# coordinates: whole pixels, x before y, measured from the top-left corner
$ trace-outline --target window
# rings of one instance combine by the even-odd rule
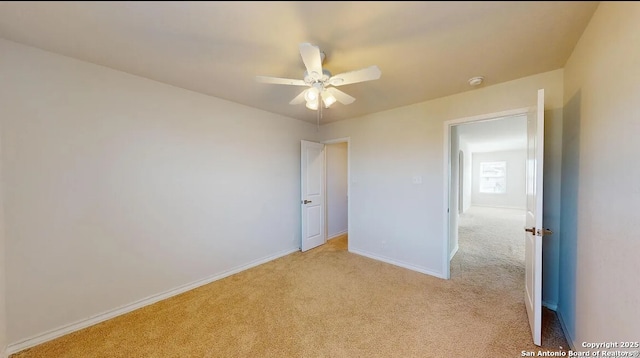
[[[480,193],[506,193],[506,161],[500,161],[498,162],[480,162],[480,187],[479,189]]]

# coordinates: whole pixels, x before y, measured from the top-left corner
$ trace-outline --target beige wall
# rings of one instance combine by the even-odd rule
[[[640,145],[640,2],[602,2],[597,10],[566,65],[564,86],[565,120],[563,146],[562,223],[565,240],[561,248],[562,260],[559,312],[577,349],[584,342],[619,341],[638,341],[640,336],[640,284],[638,278],[640,271],[640,235],[638,231],[638,204],[640,200],[640,166],[637,161]]]
[[[443,258],[445,250],[444,229],[445,216],[443,191],[445,183],[444,164],[444,121],[535,106],[538,89],[544,88],[546,93],[546,120],[553,123],[561,120],[563,70],[556,70],[497,85],[480,88],[456,95],[322,126],[320,132],[323,140],[350,137],[350,173],[351,177],[350,210],[350,249],[355,252],[437,276],[444,276],[444,263]],[[546,183],[549,187],[559,186],[559,177],[552,182]],[[422,184],[412,184],[413,177],[422,177]],[[559,148],[552,142],[559,138],[552,138],[549,148]],[[555,157],[559,158],[561,153],[555,153]],[[548,282],[554,286],[558,282]]]
[[[5,221],[6,225],[8,342],[14,345],[44,333],[62,333],[56,329],[159,295],[298,250],[300,237],[300,139],[318,140],[315,125],[276,115],[0,39],[0,107],[2,111],[2,161],[5,183]]]

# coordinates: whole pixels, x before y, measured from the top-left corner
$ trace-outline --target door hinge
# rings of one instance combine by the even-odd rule
[[[544,236],[553,234],[554,233],[550,230],[546,228],[541,228],[543,229],[537,229],[536,233],[538,237],[539,236]]]
[[[537,236],[544,236],[553,234],[553,232],[547,228],[537,229],[534,227],[530,228],[524,228],[525,231],[536,235]]]

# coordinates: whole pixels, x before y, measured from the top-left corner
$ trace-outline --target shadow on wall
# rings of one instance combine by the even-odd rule
[[[543,226],[552,230],[553,234],[547,236],[542,240],[543,252],[543,276],[542,303],[552,310],[557,310],[559,292],[560,236],[562,156],[563,107],[550,109],[545,110],[544,138],[544,171]]]
[[[562,165],[561,194],[560,256],[559,287],[559,296],[558,313],[566,331],[570,343],[574,341],[575,333],[576,272],[577,256],[577,228],[578,198],[580,146],[581,93],[579,90],[565,106],[563,112]]]

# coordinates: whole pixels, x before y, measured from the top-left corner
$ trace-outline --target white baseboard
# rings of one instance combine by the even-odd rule
[[[557,311],[557,303],[548,302],[546,301],[542,301],[542,306],[546,307],[551,310],[553,311]]]
[[[345,229],[344,231],[334,234],[331,236],[327,238],[327,241],[338,237],[344,235],[348,233],[347,229],[346,231]]]
[[[389,258],[370,253],[356,249],[350,249],[349,252],[387,263],[404,268],[414,271],[444,279],[445,277],[440,273],[425,269],[411,264],[405,263]]]
[[[570,334],[567,328],[564,320],[562,316],[561,311],[556,311],[556,313],[560,322],[562,330],[569,345],[571,350],[576,351],[576,345],[574,341],[574,339]]]
[[[450,254],[449,259],[449,261],[451,261],[457,252],[459,248],[459,246],[456,242],[456,245],[453,250]]]
[[[58,328],[53,329],[15,343],[9,344],[5,350],[4,358],[23,350],[46,342],[62,336],[91,326],[163,300],[232,275],[251,268],[293,253],[299,251],[299,248],[291,249],[235,267],[204,279],[198,280],[158,294],[153,295],[120,307],[90,317]]]

